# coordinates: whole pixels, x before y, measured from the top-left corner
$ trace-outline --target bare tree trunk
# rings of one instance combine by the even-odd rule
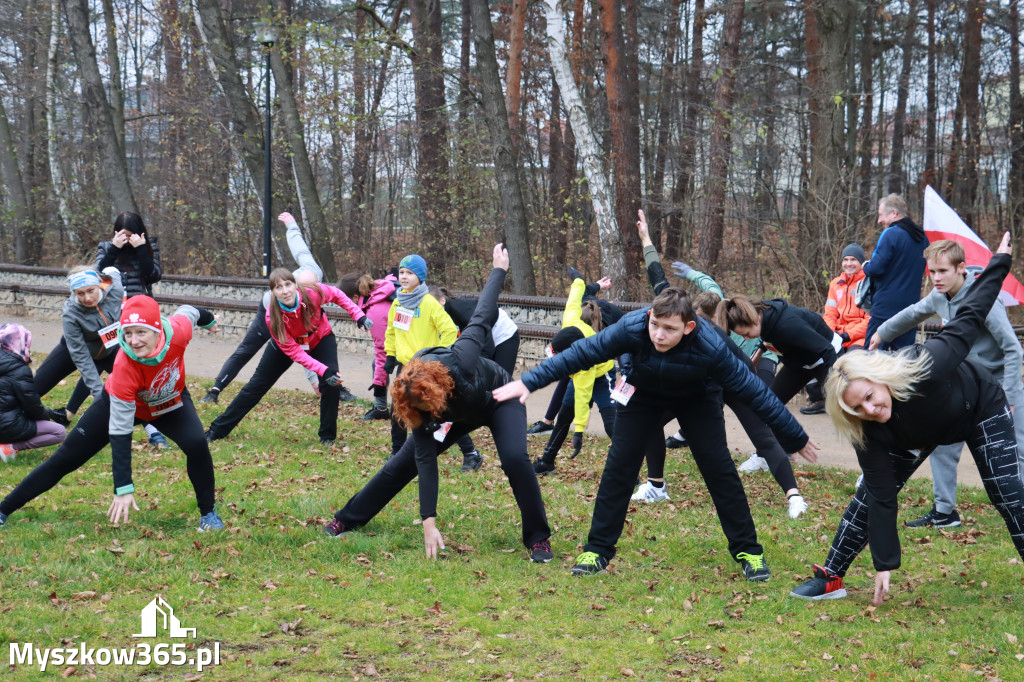
[[[115,129],[120,147],[124,151],[125,143],[124,93],[121,81],[122,77],[117,41],[117,29],[114,14],[112,0],[102,0],[107,50],[107,64],[110,74],[110,103]]]
[[[601,160],[602,154],[590,127],[586,112],[579,94],[565,48],[565,34],[564,19],[558,9],[556,0],[545,0],[548,49],[556,80],[578,142],[597,221],[604,271],[613,281],[613,297],[623,297],[627,290],[626,271],[618,228],[615,222],[608,182]]]
[[[679,33],[680,13],[681,0],[672,0],[669,10],[668,25],[665,38],[666,50],[662,66],[659,89],[657,135],[654,169],[649,190],[650,198],[646,212],[652,241],[661,251],[661,224],[665,203],[665,170],[669,149],[669,141],[671,130],[671,112],[677,109],[675,98],[676,64],[676,50]]]
[[[967,137],[962,144],[963,159],[956,158],[955,172],[950,172],[950,179],[953,183],[951,200],[953,206],[969,226],[973,224],[978,182],[978,168],[980,149],[980,103],[979,99],[982,25],[984,17],[984,3],[980,0],[968,0],[964,21],[963,65],[961,71],[957,110],[963,117]],[[959,143],[960,128],[954,125],[954,149]]]
[[[861,56],[861,90],[863,94],[862,116],[860,126],[860,160],[858,172],[860,183],[859,199],[862,203],[862,209],[865,213],[874,211],[874,198],[872,190],[874,151],[873,147],[872,124],[874,113],[874,68],[875,48],[874,21],[877,8],[874,0],[868,0],[865,7],[865,15],[863,33],[863,44]]]
[[[567,252],[568,224],[566,217],[566,201],[569,195],[567,176],[563,158],[564,148],[561,120],[561,106],[557,83],[552,82],[551,91],[549,126],[549,198],[551,209],[552,222],[550,231],[554,242],[554,261],[555,269],[564,266]]]
[[[639,122],[634,115],[633,103],[638,102],[635,78],[631,81],[628,74],[631,57],[627,52],[619,10],[620,0],[600,0],[601,47],[605,65],[605,83],[611,133],[612,163],[614,177],[615,217],[624,249],[626,274],[631,283],[639,282],[644,270],[639,238],[635,227],[641,196]]]
[[[673,209],[668,221],[664,256],[669,259],[680,258],[683,236],[684,212],[690,184],[695,171],[696,157],[696,139],[698,127],[698,119],[702,98],[700,89],[704,64],[703,41],[703,32],[706,22],[704,0],[695,0],[693,19],[693,34],[690,64],[687,75],[686,104],[682,126],[682,142],[680,152],[679,169],[676,174],[671,201]]]
[[[277,87],[276,94],[280,104],[287,134],[286,139],[289,147],[292,166],[302,213],[308,225],[310,240],[310,250],[323,270],[325,281],[332,282],[338,280],[330,236],[304,138],[303,128],[290,73],[277,49],[271,49],[271,65]]]
[[[54,81],[57,64],[58,48],[61,36],[60,25],[61,8],[59,0],[50,0],[51,18],[46,77],[46,110],[48,154],[52,187],[57,203],[59,216],[61,220],[62,233],[66,233],[71,244],[75,244],[77,236],[76,232],[70,229],[72,224],[72,215],[68,202],[63,171],[60,163],[59,146],[57,135],[58,128],[56,120],[56,90]]]
[[[1008,28],[1010,39],[1010,117],[1010,129],[1009,133],[1011,150],[1010,171],[1008,186],[1010,228],[1015,241],[1019,240],[1024,230],[1024,99],[1022,99],[1020,83],[1021,73],[1020,46],[1019,41],[1020,31],[1019,0],[1010,0]]]
[[[0,170],[6,190],[4,194],[10,211],[14,214],[15,222],[14,226],[15,260],[19,263],[28,263],[31,255],[31,249],[29,245],[29,233],[33,228],[28,194],[25,187],[14,144],[5,107],[0,97]]]
[[[713,272],[716,267],[723,240],[726,189],[728,181],[728,169],[731,156],[731,127],[736,71],[745,5],[744,0],[731,0],[724,21],[720,45],[719,72],[714,103],[714,113],[710,141],[705,220],[700,237],[698,260],[700,266]]]
[[[131,187],[126,167],[124,151],[119,143],[110,106],[108,102],[98,66],[90,32],[88,5],[86,0],[63,0],[68,22],[69,35],[82,78],[84,101],[94,123],[107,187],[113,206],[118,210],[139,212]]]
[[[367,124],[367,105],[366,73],[368,67],[366,57],[366,10],[357,6],[355,20],[352,70],[353,92],[353,148],[351,198],[350,206],[347,215],[347,240],[353,251],[362,253],[366,218],[365,210],[365,190],[370,154],[371,134]]]
[[[936,159],[937,153],[937,54],[935,28],[936,0],[926,0],[928,17],[927,22],[928,45],[927,50],[926,114],[925,155],[925,170],[920,183],[924,186],[930,185],[937,190],[940,184]]]
[[[471,13],[485,119],[489,130],[494,156],[495,168],[504,219],[505,238],[510,258],[510,271],[515,294],[534,295],[536,291],[528,230],[520,183],[513,151],[508,116],[505,105],[495,52],[493,32],[487,0],[471,0]]]
[[[512,146],[513,156],[518,156],[520,127],[519,120],[519,113],[521,105],[521,85],[527,4],[527,0],[512,0],[511,6],[510,29],[506,78],[506,85],[505,106],[508,113],[508,123],[512,137]]]
[[[902,163],[904,151],[904,138],[906,123],[906,112],[909,93],[909,84],[918,19],[916,14],[917,6],[916,0],[909,0],[902,45],[902,64],[898,80],[897,101],[893,122],[893,132],[889,172],[888,192],[902,194],[904,190],[905,180]]]
[[[236,56],[235,49],[222,19],[218,0],[195,0],[197,10],[192,15],[207,52],[209,69],[226,101],[226,108],[230,114],[232,126],[232,144],[248,172],[254,191],[262,203],[264,190],[264,168],[263,137],[256,113],[240,75],[241,71]]]
[[[445,97],[442,22],[440,0],[409,0],[415,48],[412,56],[417,124],[418,163],[417,167],[418,191],[424,239],[432,267],[445,279],[452,255],[459,247],[452,232],[450,185],[448,151],[448,130]]]
[[[461,12],[461,36],[458,104],[459,120],[459,130],[466,130],[470,112],[473,105],[473,97],[470,86],[471,66],[472,26],[470,0],[460,0]]]

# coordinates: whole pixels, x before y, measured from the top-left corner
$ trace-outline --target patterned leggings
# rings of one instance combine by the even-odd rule
[[[988,496],[1004,519],[1018,553],[1024,558],[1024,485],[1018,463],[1013,417],[1004,403],[1003,412],[984,419],[974,427],[966,441],[976,463]],[[861,485],[846,510],[831,545],[824,568],[842,577],[866,545],[868,538],[868,514],[869,494],[865,485]],[[930,452],[895,451],[890,453],[896,475],[897,490],[900,490],[913,473],[924,461]]]

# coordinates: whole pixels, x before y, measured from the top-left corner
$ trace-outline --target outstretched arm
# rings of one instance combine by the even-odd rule
[[[498,315],[497,300],[503,286],[509,265],[509,254],[500,242],[493,247],[492,262],[493,268],[482,291],[473,314],[461,335],[452,346],[460,368],[467,376],[473,374],[482,350],[486,344]]]

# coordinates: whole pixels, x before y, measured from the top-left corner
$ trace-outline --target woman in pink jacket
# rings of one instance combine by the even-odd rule
[[[387,390],[388,376],[384,369],[386,354],[384,347],[388,313],[395,296],[397,279],[389,278],[375,280],[368,274],[348,273],[338,283],[338,288],[354,302],[369,318],[372,323],[371,334],[374,344],[373,376],[372,387],[375,404],[362,418],[364,420],[389,419],[390,415],[387,408]]]
[[[207,441],[225,438],[261,399],[294,361],[320,376],[320,420],[319,437],[323,445],[332,446],[337,436],[337,422],[341,377],[338,371],[337,343],[329,321],[322,309],[323,303],[332,302],[344,308],[363,330],[371,330],[375,323],[340,290],[328,285],[298,285],[291,271],[279,267],[270,273],[269,280],[273,301],[267,306],[266,321],[271,335],[271,339],[253,376],[223,413],[216,418],[206,433]]]

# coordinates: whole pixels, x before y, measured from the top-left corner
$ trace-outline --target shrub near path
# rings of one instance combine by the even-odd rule
[[[336,448],[315,446],[317,400],[308,392],[273,391],[228,439],[213,443],[220,511],[229,529],[221,534],[196,533],[198,515],[179,449],[154,450],[136,435],[134,462],[140,510],[123,527],[112,527],[103,516],[111,496],[109,449],[17,515],[0,532],[0,649],[27,642],[44,647],[133,647],[142,608],[160,594],[197,638],[182,640],[190,647],[220,647],[221,663],[198,674],[187,667],[63,665],[48,669],[46,675],[119,679],[591,679],[1023,679],[1024,570],[1000,518],[979,489],[965,490],[960,508],[966,524],[955,532],[903,532],[904,568],[894,574],[891,597],[877,610],[870,605],[873,573],[867,551],[847,576],[848,599],[820,604],[789,599],[787,592],[823,560],[833,531],[852,491],[852,472],[813,467],[800,476],[811,511],[792,522],[770,475],[744,478],[773,577],[767,584],[748,584],[730,557],[709,497],[686,450],[667,462],[672,502],[633,507],[610,574],[576,579],[568,572],[585,539],[607,441],[592,439],[576,461],[561,461],[560,474],[541,479],[557,557],[550,565],[531,564],[519,540],[519,515],[485,429],[473,434],[486,459],[482,471],[463,476],[459,452],[443,455],[439,521],[448,549],[440,561],[424,560],[415,484],[404,491],[367,527],[340,539],[326,538],[319,528],[383,463],[390,449],[386,422],[360,422],[363,405],[343,404]],[[49,452],[31,450],[0,470],[0,493],[5,494]],[[912,481],[901,497],[905,517],[930,501],[930,482]],[[231,385],[219,406],[198,406],[204,425],[223,409],[239,387]],[[38,679],[39,665],[10,666],[8,679]],[[192,395],[203,395],[209,381],[189,380]],[[544,443],[534,440],[530,451],[537,456]]]

